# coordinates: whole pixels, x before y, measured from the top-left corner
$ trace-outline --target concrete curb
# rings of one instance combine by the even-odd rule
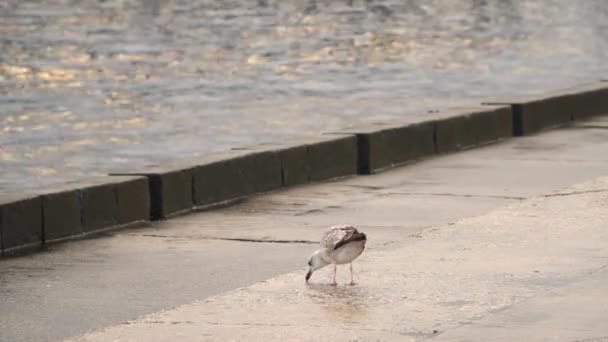
[[[311,144],[307,145],[307,153],[310,170],[310,181],[320,181],[335,178],[353,175],[357,174],[357,158],[358,160],[357,140],[354,135],[340,136],[328,135],[326,139],[321,139]]]
[[[193,202],[195,206],[205,206],[246,196],[258,192],[268,191],[281,187],[281,163],[278,155],[270,151],[242,149],[220,157],[216,160],[208,163],[204,163],[196,167],[193,174]]]
[[[13,254],[19,251],[29,251],[37,248],[41,246],[43,238],[42,207],[42,202],[40,196],[29,194],[17,194],[12,193],[0,195],[0,242],[2,249],[2,256],[6,255]]]
[[[438,153],[445,153],[485,144],[496,141],[500,139],[512,136],[512,113],[510,108],[506,106],[485,108],[480,107],[457,109],[444,112],[439,112],[439,117],[434,121],[435,125],[435,151]]]
[[[355,134],[358,142],[358,174],[372,174],[397,165],[436,154],[450,152],[488,143],[511,136],[512,128],[512,116],[510,106],[496,106],[490,107],[479,106],[475,107],[457,108],[412,116],[399,123],[377,123],[346,129],[336,133]]]
[[[519,136],[536,133],[541,130],[559,125],[608,112],[607,106],[608,92],[608,87],[605,82],[600,81],[552,92],[543,96],[535,97],[523,97],[508,99],[486,101],[484,104],[491,105],[511,105],[513,113],[513,136]]]
[[[3,256],[34,249],[46,244],[81,237],[107,230],[153,220],[165,219],[200,208],[212,207],[262,192],[290,186],[360,174],[370,174],[411,161],[441,153],[447,153],[486,144],[509,137],[530,134],[544,129],[601,114],[608,114],[608,82],[595,82],[550,93],[542,96],[511,99],[489,100],[479,106],[450,109],[409,116],[398,122],[374,123],[311,137],[303,137],[292,141],[241,147],[227,152],[212,154],[204,158],[151,167],[147,169],[113,173],[108,176],[89,179],[23,194],[0,194],[0,248]]]
[[[431,121],[418,121],[412,120],[412,122],[406,122],[399,124],[378,123],[354,127],[337,132],[339,134],[353,134],[357,137],[358,153],[357,159],[358,161],[357,170],[359,174],[370,174],[398,165],[407,161],[430,155],[434,153],[434,123]]]
[[[328,135],[326,136],[300,138],[296,141],[273,144],[268,144],[240,147],[227,152],[213,154],[201,159],[189,161],[181,165],[175,163],[140,171],[111,173],[111,176],[146,176],[149,180],[149,190],[151,201],[151,220],[165,219],[191,211],[197,208],[202,208],[224,202],[238,199],[256,193],[274,190],[283,187],[357,174],[357,144],[354,136]]]
[[[149,221],[149,198],[147,178],[143,177],[96,177],[20,194],[0,194],[0,243],[2,255],[15,255],[37,249],[44,245],[86,236],[100,232]]]
[[[313,181],[319,181],[353,175],[357,174],[357,160],[358,156],[356,136],[348,135],[327,133],[320,136],[307,136],[284,142],[271,144],[264,144],[245,148],[245,149],[264,150],[277,154],[280,161],[281,179],[281,187],[303,184]]]
[[[149,209],[148,218],[154,220],[167,218],[193,209],[192,192],[192,174],[194,166],[182,166],[173,164],[171,165],[151,167],[147,170],[128,172],[119,172],[110,174],[111,177],[135,177],[140,176],[146,178],[148,187],[147,192],[149,200]]]

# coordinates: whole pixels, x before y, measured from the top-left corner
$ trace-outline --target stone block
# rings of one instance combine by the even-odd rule
[[[146,221],[150,221],[150,199],[148,179],[147,177],[139,176],[134,176],[132,177],[125,177],[118,180],[116,184],[117,214],[117,223],[123,225]]]
[[[117,226],[149,220],[150,212],[149,188],[146,177],[136,176],[123,176],[119,177],[94,177],[43,188],[37,190],[42,199],[44,226],[44,242],[51,242]]]
[[[599,115],[608,114],[608,84],[605,82],[596,82],[577,86],[566,90],[570,93],[573,110],[573,120],[580,120]]]
[[[118,211],[118,207],[116,199],[115,187],[115,183],[98,183],[94,181],[89,184],[81,184],[82,188],[79,189],[80,194],[83,232],[88,233],[118,225],[117,215]],[[108,182],[111,179],[107,178]]]
[[[310,181],[318,181],[357,174],[358,166],[358,156],[357,139],[355,135],[341,135],[334,134],[324,136],[307,143],[307,157],[310,168]]]
[[[514,115],[519,116],[520,127],[518,131],[523,135],[532,134],[547,128],[565,124],[571,121],[575,110],[569,96],[565,95],[552,97],[515,105],[513,109]]]
[[[198,206],[202,206],[216,203],[240,197],[252,192],[253,187],[251,184],[246,191],[243,187],[243,179],[240,162],[237,158],[226,157],[202,162],[202,163],[194,168],[193,173],[193,192],[194,204]]]
[[[167,170],[146,174],[149,179],[151,202],[151,215],[152,219],[160,219],[167,218],[193,209],[192,190],[192,168],[184,168],[186,169]]]
[[[508,137],[512,135],[512,113],[509,107],[503,106],[501,107],[484,107],[456,108],[437,113],[434,120],[435,126],[436,152],[442,153],[460,150],[469,147],[479,145],[497,140],[504,137]]]
[[[601,114],[608,113],[608,85],[604,82],[597,82],[551,92],[537,96],[529,96],[498,100],[488,100],[484,104],[495,105],[511,105],[513,112],[513,134],[517,136],[532,134],[546,128],[567,123],[571,121]]]
[[[193,174],[194,166],[192,166],[190,161],[186,161],[153,166],[139,170],[115,172],[110,174],[110,176],[144,176],[148,179],[150,215],[150,219],[155,220],[164,219],[192,210],[194,205],[193,200]],[[139,210],[144,210],[144,208],[139,208]]]
[[[509,106],[493,106],[491,107],[481,107],[477,109],[473,109],[473,119],[478,121],[477,128],[477,144],[482,144],[513,136],[513,119],[512,108]]]
[[[357,136],[358,148],[358,172],[361,174],[371,174],[396,165],[412,160],[434,154],[434,148],[433,133],[434,127],[431,121],[419,120],[412,120],[408,122],[393,123],[391,124],[379,123],[364,125],[343,130],[342,133],[354,134]]]
[[[439,153],[443,153],[460,150],[467,147],[475,145],[477,140],[474,135],[477,128],[473,127],[476,122],[472,120],[470,114],[460,115],[444,118],[435,122],[436,128],[436,151]]]
[[[43,208],[44,230],[44,241],[49,242],[83,234],[81,211],[80,190],[76,188],[69,189],[42,189],[42,191],[48,190],[50,191],[41,195]]]
[[[258,192],[273,190],[282,186],[281,161],[278,153],[271,149],[265,150],[258,146],[241,148],[230,152],[212,155],[201,161],[199,165],[194,168],[193,175],[194,203],[198,206],[208,205],[245,196]]]
[[[277,152],[281,163],[282,183],[283,186],[289,186],[301,184],[304,184],[310,181],[310,165],[307,158],[308,152],[308,147],[304,144],[300,145],[296,145],[289,147],[280,148]]]
[[[0,244],[3,255],[7,255],[14,254],[20,251],[35,248],[41,246],[43,242],[42,203],[40,196],[33,194],[26,194],[4,193],[0,195]]]
[[[245,194],[256,192],[261,192],[273,190],[282,186],[281,165],[281,161],[278,154],[272,149],[267,151],[262,151],[246,155],[238,158],[243,179],[242,181]]]

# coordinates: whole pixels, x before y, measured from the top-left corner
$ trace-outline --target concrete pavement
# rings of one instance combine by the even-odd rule
[[[437,157],[373,176],[354,177],[335,182],[321,183],[260,195],[232,207],[175,218],[139,229],[113,233],[101,238],[54,246],[49,252],[0,261],[0,340],[15,341],[59,340],[99,330],[76,339],[103,340],[175,339],[177,333],[184,340],[238,339],[245,336],[275,338],[295,335],[307,339],[319,336],[316,328],[327,328],[321,338],[334,336],[339,339],[467,338],[480,339],[473,334],[482,330],[499,337],[510,326],[522,334],[528,313],[547,307],[561,308],[584,299],[584,293],[602,293],[607,238],[599,227],[606,219],[605,180],[588,183],[575,191],[588,193],[545,197],[541,195],[608,174],[608,121],[602,117],[567,128],[510,140],[478,149]],[[325,226],[344,222],[357,224],[369,235],[369,247],[355,267],[360,285],[335,289],[322,285],[304,286],[302,268]],[[599,305],[580,315],[595,329],[582,329],[597,337],[603,330],[589,318],[601,312]],[[566,329],[566,319],[552,312],[543,324]],[[322,283],[330,276],[321,272],[313,280]]]
[[[456,224],[439,226],[425,230],[391,247],[371,250],[357,263],[359,285],[333,287],[328,285],[329,273],[316,279],[313,285],[305,285],[302,270],[221,295],[121,324],[78,338],[73,341],[254,340],[258,341],[277,340],[419,340],[429,338],[438,340],[511,341],[579,341],[608,336],[608,288],[606,284],[608,277],[608,177],[573,188],[511,204],[481,216],[459,220]],[[342,272],[341,283],[347,282],[346,272]]]

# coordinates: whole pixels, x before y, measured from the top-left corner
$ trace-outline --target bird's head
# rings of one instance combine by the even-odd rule
[[[308,262],[309,268],[308,272],[305,278],[307,283],[310,278],[313,272],[329,264],[323,259],[321,250],[318,250],[313,253],[312,254]]]

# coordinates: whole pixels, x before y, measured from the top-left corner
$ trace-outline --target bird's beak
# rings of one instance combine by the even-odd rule
[[[309,269],[308,273],[307,273],[305,278],[306,280],[307,283],[310,278],[313,272],[312,273],[312,269]]]

